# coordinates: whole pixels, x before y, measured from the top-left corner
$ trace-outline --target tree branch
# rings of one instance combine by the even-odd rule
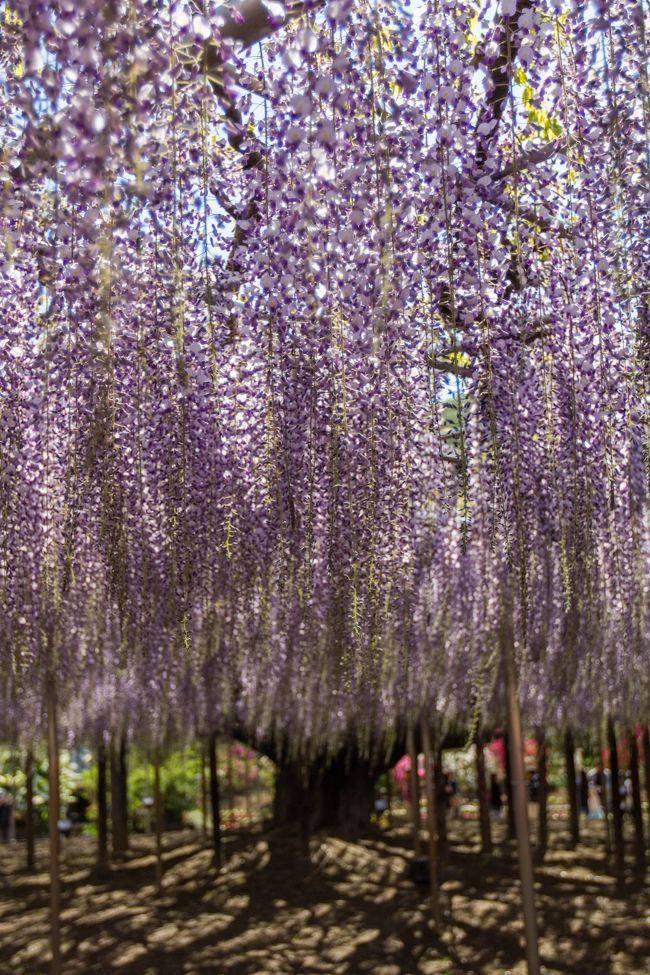
[[[240,43],[245,50],[254,44],[265,39],[306,12],[318,9],[325,5],[325,0],[293,0],[283,5],[285,10],[284,16],[275,16],[262,0],[242,0],[234,6],[224,4],[218,10],[218,15],[224,18],[220,31],[221,40],[230,40]],[[206,58],[209,67],[212,57],[219,56],[219,47],[209,42],[206,46]],[[279,5],[274,3],[274,7]]]
[[[496,31],[500,29],[499,51],[496,58],[488,67],[488,76],[491,82],[491,88],[488,94],[486,104],[478,119],[477,130],[481,124],[490,121],[495,122],[488,136],[479,142],[477,153],[477,163],[482,167],[486,159],[488,144],[493,138],[504,111],[509,91],[513,63],[517,55],[521,42],[521,37],[517,30],[519,18],[525,10],[532,6],[532,0],[518,0],[513,14],[507,16],[501,15],[497,17]]]
[[[439,357],[429,357],[429,364],[433,369],[459,377],[470,378],[474,375],[474,369],[468,366],[461,365],[451,362]]]
[[[566,136],[520,155],[510,163],[493,174],[493,180],[498,181],[516,173],[524,172],[540,163],[547,161],[560,152],[565,152],[578,143],[579,139],[575,136]]]

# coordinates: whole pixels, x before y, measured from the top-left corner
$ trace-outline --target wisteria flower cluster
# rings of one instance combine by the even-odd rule
[[[247,0],[238,6],[145,0],[14,0],[1,4],[0,127],[3,149],[0,195],[0,629],[4,733],[29,737],[41,724],[47,687],[55,685],[69,735],[98,734],[118,726],[143,736],[235,726],[317,745],[355,732],[363,740],[387,733],[425,708],[461,722],[499,697],[504,632],[512,633],[524,704],[531,721],[592,720],[605,708],[622,715],[648,712],[649,564],[647,442],[650,371],[648,86],[646,2],[575,3],[570,0],[429,0],[413,7],[395,0],[293,4]]]

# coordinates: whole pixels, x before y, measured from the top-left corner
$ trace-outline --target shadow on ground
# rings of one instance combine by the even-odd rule
[[[395,829],[353,843],[332,835],[313,839],[309,858],[301,853],[298,838],[277,832],[230,839],[226,846],[228,864],[219,874],[212,868],[210,850],[180,834],[166,837],[164,889],[156,894],[150,838],[136,838],[132,856],[100,878],[91,870],[92,842],[74,839],[65,850],[62,922],[65,975],[269,975],[524,975],[517,874],[512,848],[501,839],[494,857],[483,858],[477,848],[475,826],[459,823],[454,827],[443,892],[448,927],[439,939],[429,929],[427,892],[413,887],[405,873],[410,854],[407,831]],[[587,841],[575,853],[562,848],[562,836],[556,836],[546,862],[536,873],[543,964],[550,975],[650,975],[650,896],[646,887],[629,879],[626,885],[615,884],[604,851],[602,824],[592,824]],[[19,872],[16,848],[1,858],[3,889],[0,898],[0,966],[16,975],[39,975],[48,971],[47,875]],[[46,848],[39,849],[40,861],[45,866]]]

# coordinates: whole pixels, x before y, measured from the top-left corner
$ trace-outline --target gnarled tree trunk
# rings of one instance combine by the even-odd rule
[[[302,825],[303,831],[330,829],[344,832],[347,836],[357,836],[367,831],[374,806],[376,780],[382,769],[374,767],[369,760],[362,758],[355,747],[343,750],[333,758],[313,757],[306,763],[291,759],[281,763],[277,767],[274,803],[274,818],[277,825],[293,824]]]

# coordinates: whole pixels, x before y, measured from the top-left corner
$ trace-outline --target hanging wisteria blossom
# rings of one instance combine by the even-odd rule
[[[399,3],[243,3],[238,10],[186,2],[13,2],[1,5],[0,120],[2,139],[0,290],[0,569],[3,719],[8,731],[27,734],[41,718],[46,685],[55,685],[70,734],[127,725],[131,734],[229,725],[316,745],[352,734],[381,736],[426,707],[465,721],[496,692],[503,618],[509,618],[525,707],[533,721],[577,712],[585,722],[602,706],[633,715],[649,705],[645,653],[649,634],[647,452],[649,357],[648,97],[643,3],[575,4],[568,0]]]

